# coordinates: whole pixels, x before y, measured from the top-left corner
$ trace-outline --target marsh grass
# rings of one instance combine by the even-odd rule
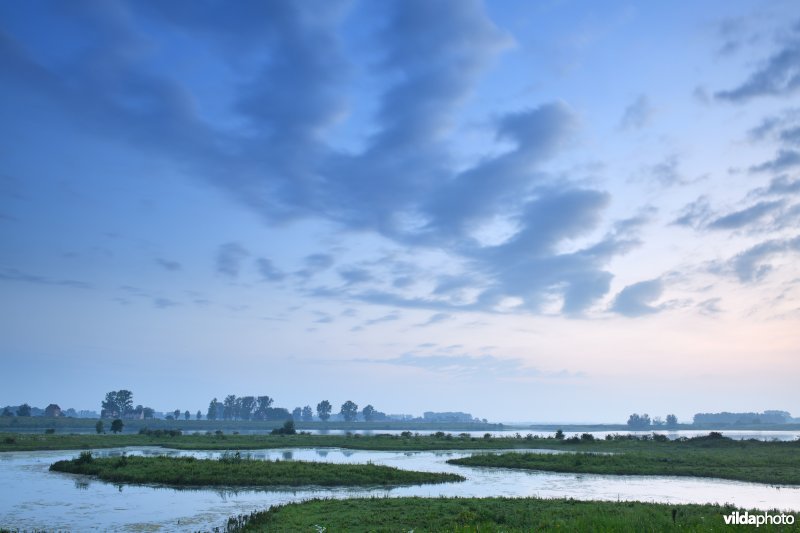
[[[373,532],[506,532],[555,531],[597,532],[710,531],[743,531],[742,526],[725,526],[723,516],[735,510],[733,506],[705,505],[675,505],[632,502],[593,502],[568,499],[509,498],[369,498],[371,499],[315,500],[278,506],[246,516],[232,518],[229,523],[229,531],[323,531],[327,533],[368,531]],[[795,512],[795,526],[760,526],[759,531],[798,531],[797,523],[800,516]]]
[[[219,459],[199,459],[192,457],[146,457],[125,455],[109,458],[95,458],[88,452],[83,452],[76,459],[59,461],[50,466],[50,470],[61,472],[94,476],[105,481],[117,483],[161,484],[177,486],[298,486],[310,485],[321,486],[392,486],[463,481],[463,477],[455,474],[418,472],[371,464],[338,464],[295,461],[274,461],[254,459],[236,452],[224,455]]]
[[[469,457],[448,460],[451,464],[467,466],[497,467],[558,472],[603,474],[610,475],[657,475],[705,477],[775,484],[800,485],[800,442],[782,442],[736,441],[715,435],[680,441],[648,441],[645,446],[626,446],[612,454],[591,453],[557,454],[519,453],[489,454],[476,454]]]

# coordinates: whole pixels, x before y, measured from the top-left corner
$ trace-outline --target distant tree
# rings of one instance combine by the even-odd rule
[[[210,401],[206,416],[207,420],[215,420],[223,414],[218,410],[218,405],[220,405],[216,397]]]
[[[10,411],[8,406],[6,406],[3,411],[2,414],[3,417],[10,417],[14,416],[12,412]]]
[[[308,422],[312,421],[313,419],[313,412],[310,406],[306,405],[302,410],[302,420]]]
[[[28,403],[24,403],[18,407],[17,412],[17,416],[22,417],[30,417],[31,415],[31,407]]]
[[[144,407],[142,413],[144,419],[153,419],[155,414],[154,409],[149,407]]]
[[[354,421],[356,419],[358,412],[358,405],[349,400],[342,404],[340,412],[345,421],[350,422]]]
[[[375,409],[371,404],[366,406],[365,406],[362,411],[362,415],[365,421],[370,421],[372,420],[375,413]]]
[[[669,427],[675,427],[679,424],[677,418],[674,414],[670,414],[666,416],[666,425]]]
[[[106,417],[120,416],[120,411],[117,402],[117,391],[111,391],[106,394],[105,399],[101,403],[101,416]]]
[[[175,418],[173,414],[167,414],[165,417],[166,420],[171,421],[175,420]]]
[[[266,395],[256,397],[256,406],[254,416],[255,420],[266,420],[270,409],[273,402],[272,398]]]
[[[300,421],[302,417],[302,409],[301,407],[297,407],[293,409],[292,414],[292,419],[295,421]]]
[[[96,433],[99,434],[103,433],[104,431],[104,424],[102,420],[98,420],[95,426]]]
[[[223,419],[230,420],[234,418],[236,405],[236,395],[229,395],[225,397],[223,404]]]
[[[246,420],[250,419],[256,406],[256,398],[252,396],[246,396],[241,398],[240,399],[240,403],[239,418]]]
[[[563,440],[564,438],[564,434],[562,430],[560,429],[558,429],[555,434],[555,439],[559,440]]]
[[[134,418],[143,418],[144,407],[140,404],[135,407],[132,412]]]
[[[180,409],[175,409],[172,414],[175,420],[179,420],[180,418],[181,413]]]
[[[660,416],[657,416],[653,418],[652,423],[655,426],[663,426],[664,424],[664,422]]]
[[[113,420],[110,428],[113,433],[118,433],[122,431],[124,426],[123,422],[121,419],[117,418],[117,419]]]
[[[58,417],[62,415],[61,408],[56,404],[49,404],[45,409],[45,417]]]
[[[191,416],[191,414],[188,409],[184,413],[184,418],[186,421],[190,420]]]
[[[128,390],[121,390],[117,392],[117,404],[120,410],[120,415],[127,415],[133,411],[133,393]]]
[[[292,435],[296,434],[295,426],[294,421],[290,419],[291,420],[286,420],[282,428],[276,428],[272,430],[271,434],[276,435]]]
[[[330,417],[330,415],[332,408],[331,404],[327,400],[323,400],[323,401],[317,404],[316,408],[317,412],[317,416],[323,421],[327,421]]]
[[[650,418],[648,414],[640,415],[635,413],[630,415],[627,424],[631,429],[645,429],[651,426],[651,422]]]
[[[198,421],[202,419],[202,414],[200,410],[198,410],[196,414],[196,420],[198,420]]]

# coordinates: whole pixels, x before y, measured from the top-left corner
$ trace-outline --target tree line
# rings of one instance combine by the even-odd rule
[[[663,420],[658,416],[651,420],[650,416],[646,413],[642,415],[633,412],[629,417],[627,424],[631,429],[646,429],[652,426],[659,427],[677,427],[678,423],[677,417],[673,414],[666,415],[666,420]]]

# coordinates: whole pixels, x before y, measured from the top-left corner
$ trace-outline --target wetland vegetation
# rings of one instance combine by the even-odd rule
[[[243,486],[251,487],[298,486],[393,486],[461,481],[466,478],[455,474],[409,471],[387,466],[368,464],[337,464],[300,461],[274,461],[251,459],[238,453],[226,454],[218,459],[199,459],[192,457],[147,457],[122,455],[118,457],[100,458],[93,457],[91,452],[82,452],[78,458],[53,463],[49,470],[61,472],[94,476],[102,480],[116,483],[161,484],[175,486]]]
[[[417,533],[446,531],[473,532],[585,531],[608,532],[677,531],[742,531],[742,526],[724,524],[724,515],[736,511],[736,507],[713,505],[678,505],[632,502],[597,502],[568,499],[509,498],[410,498],[335,499],[319,499],[273,507],[268,510],[230,519],[229,526],[232,531],[362,531],[379,532],[412,531]],[[759,531],[797,531],[796,526],[761,525]],[[795,525],[800,515],[793,513]]]

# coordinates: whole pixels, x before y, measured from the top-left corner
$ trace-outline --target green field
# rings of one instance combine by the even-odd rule
[[[466,478],[453,474],[409,471],[386,466],[370,464],[362,465],[321,463],[298,461],[269,461],[250,459],[239,454],[227,454],[220,459],[197,459],[193,457],[153,457],[125,456],[110,458],[95,458],[88,452],[82,452],[77,459],[54,462],[49,469],[53,471],[89,475],[113,483],[155,483],[176,486],[245,486],[249,487],[284,486],[393,486],[461,481]]]
[[[610,454],[586,453],[564,454],[513,453],[495,454],[476,454],[469,457],[449,460],[451,464],[470,466],[495,467],[561,472],[618,475],[661,475],[707,477],[776,484],[800,485],[800,442],[777,442],[739,441],[722,438],[699,437],[682,442],[648,442],[646,446],[635,446],[623,447]]]
[[[507,532],[558,531],[595,532],[714,531],[747,531],[746,526],[725,524],[722,516],[734,511],[735,507],[710,505],[674,505],[631,502],[593,502],[559,499],[510,498],[375,498],[371,499],[317,500],[280,506],[248,516],[231,519],[230,528],[234,531],[259,531],[282,532],[298,531],[351,532]],[[757,531],[800,531],[800,515],[794,512],[795,526],[761,526]]]

